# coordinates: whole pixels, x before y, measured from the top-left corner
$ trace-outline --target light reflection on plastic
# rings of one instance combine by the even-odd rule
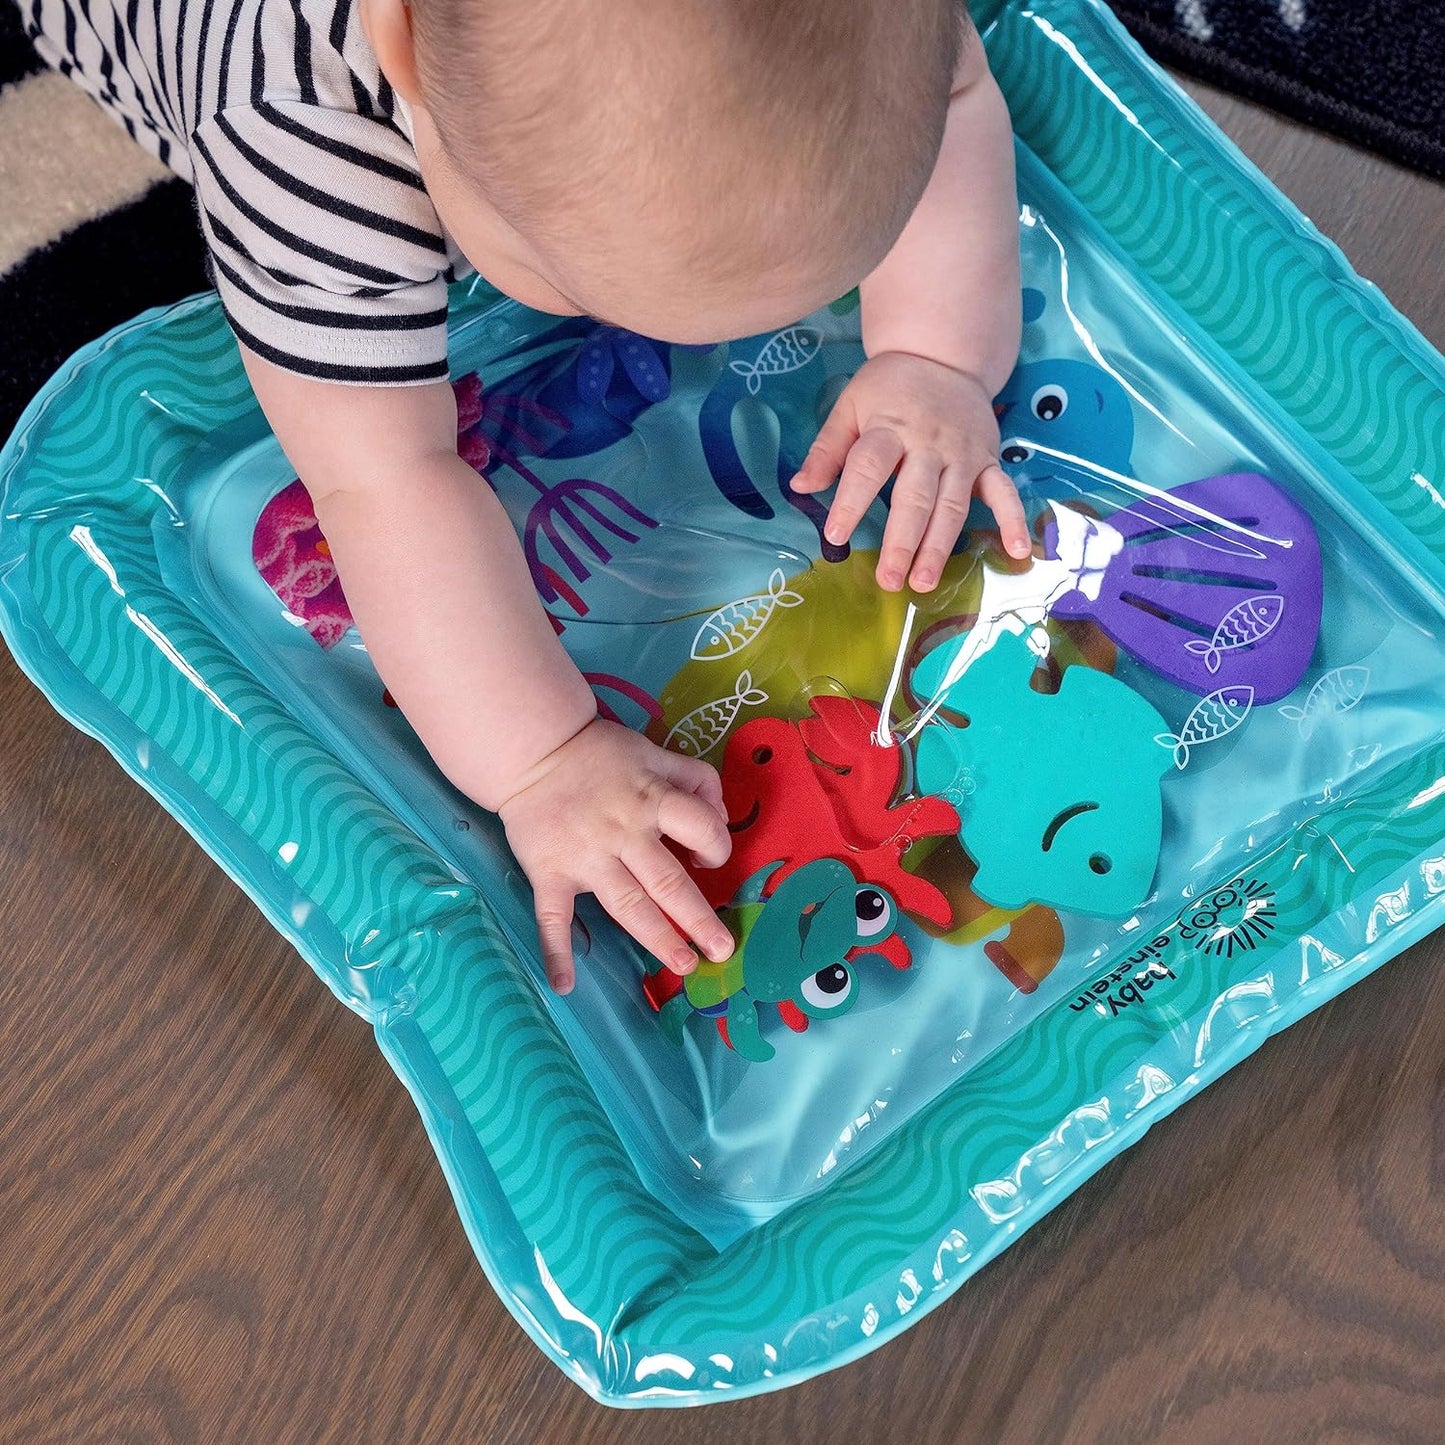
[[[125,608],[127,616],[187,680],[220,711],[239,727],[241,719],[221,701],[195,670],[181,655],[170,641],[150,619],[137,611],[127,601]],[[107,578],[113,591],[121,598],[125,597],[113,567],[94,539],[88,527],[77,523],[68,534]]]
[[[1334,850],[1348,871],[1352,874],[1356,872],[1347,855],[1343,852],[1334,836],[1327,833],[1324,838]]]
[[[866,1126],[875,1121],[887,1107],[887,1099],[874,1099],[869,1111],[854,1119],[851,1124],[844,1126],[838,1137],[837,1143],[827,1154],[818,1169],[815,1178],[822,1178],[833,1170],[839,1162],[839,1152],[852,1144]]]
[[[660,1353],[643,1357],[635,1367],[634,1377],[639,1383],[655,1375],[666,1373],[676,1373],[684,1379],[691,1379],[695,1372],[695,1367],[684,1357],[669,1353]]]
[[[114,593],[123,599],[126,595],[119,583],[113,566],[95,541],[89,527],[77,523],[72,529],[69,535],[81,548],[91,560],[106,577]]]
[[[1380,894],[1371,909],[1365,930],[1366,944],[1373,944],[1387,930],[1405,921],[1411,913],[1408,881],[1396,889]]]
[[[1125,545],[1125,537],[1109,524],[1057,502],[1050,503],[1057,530],[1053,558],[1036,558],[1024,572],[1003,572],[984,567],[976,621],[951,658],[930,699],[901,730],[901,738],[911,742],[946,704],[950,693],[971,666],[1006,634],[1021,635],[1040,659],[1049,656],[1050,642],[1044,624],[1060,599],[1075,590],[1096,601],[1109,564]]]
[[[194,429],[187,421],[184,415],[175,411],[153,393],[146,389],[141,389],[138,393],[138,399],[148,403],[168,417],[174,420],[187,430]]]
[[[1058,253],[1060,272],[1060,301],[1075,334],[1097,366],[1116,381],[1129,397],[1150,414],[1162,425],[1190,447],[1198,445],[1177,426],[1110,362],[1085,324],[1072,307],[1069,292],[1070,288],[1069,261],[1066,249],[1059,237],[1045,221],[1039,220],[1040,227],[1053,243]]]
[[[1145,1107],[1174,1088],[1174,1081],[1167,1072],[1155,1065],[1146,1063],[1140,1065],[1136,1073],[1136,1081],[1140,1090],[1138,1102],[1133,1107],[1139,1109]]]
[[[540,1281],[560,1316],[584,1327],[594,1338],[598,1356],[602,1355],[604,1350],[603,1334],[599,1326],[571,1303],[552,1277],[539,1247],[534,1246],[534,1258]],[[687,1378],[693,1373],[693,1367],[684,1359],[681,1363]],[[637,1378],[641,1381],[646,1360],[637,1366]],[[649,1360],[678,1359],[674,1356],[652,1356]],[[554,1341],[554,1346],[565,1355],[560,1342]]]
[[[1423,860],[1420,867],[1422,882],[1428,895],[1432,896],[1445,889],[1445,854]]]
[[[1256,531],[1232,518],[1220,516],[1186,499],[1139,479],[1117,471],[1069,452],[1053,448],[1032,438],[1010,436],[1001,438],[1001,447],[1016,444],[1038,454],[1068,464],[1079,471],[1111,481],[1124,490],[1148,497],[1177,512],[1189,514],[1209,524],[1209,540],[1193,535],[1190,540],[1211,550],[1229,552],[1222,533],[1228,532],[1260,544],[1288,549],[1294,546],[1293,538],[1273,537]],[[1235,555],[1256,556],[1254,549],[1245,543],[1236,544]],[[1067,478],[1059,478],[1082,495],[1084,488]]]
[[[959,1229],[952,1229],[941,1240],[936,1250],[932,1271],[933,1280],[939,1285],[943,1284],[947,1274],[951,1272],[945,1269],[945,1255],[951,1256],[951,1262],[955,1268],[968,1258],[970,1251],[966,1236]]]
[[[155,496],[160,504],[169,513],[172,524],[178,526],[184,525],[181,515],[170,499],[163,487],[150,478],[135,478],[137,482]]]
[[[1006,1222],[1021,1212],[1023,1205],[1017,1186],[1011,1180],[995,1180],[978,1183],[970,1191],[975,1201],[991,1223],[998,1225]]]
[[[1345,961],[1341,955],[1310,934],[1303,934],[1299,940],[1301,955],[1301,966],[1300,981],[1301,985],[1308,983],[1314,972],[1324,973],[1338,967]],[[1318,968],[1312,968],[1312,964],[1318,962]]]
[[[917,607],[911,600],[907,606],[900,639],[890,676],[879,711],[879,721],[873,736],[873,742],[880,747],[894,746],[897,741],[887,720],[891,717],[907,651],[910,644]]]
[[[895,1299],[896,1309],[900,1315],[907,1314],[922,1296],[923,1290],[913,1270],[909,1268],[904,1270],[900,1278],[901,1287]]]
[[[1412,474],[1411,480],[1418,486],[1424,490],[1436,506],[1445,508],[1445,499],[1433,484],[1422,474],[1417,472]]]
[[[1411,809],[1425,805],[1433,801],[1445,792],[1445,777],[1441,777],[1413,797],[1407,807]]]
[[[282,863],[289,866],[295,859],[299,851],[299,845],[294,841],[289,840],[278,847],[278,856]]]
[[[1234,1010],[1235,1006],[1247,1000],[1262,1000],[1268,1005],[1249,1012],[1243,1017],[1236,1017],[1231,1020],[1236,1030],[1246,1026],[1268,1011],[1273,1002],[1274,991],[1273,972],[1266,972],[1261,978],[1242,981],[1228,988],[1214,1000],[1197,1036],[1194,1057],[1195,1068],[1202,1068],[1211,1050],[1211,1036],[1216,1016]]]
[[[1140,122],[1137,116],[1103,80],[1101,76],[1090,66],[1075,43],[1041,16],[1034,14],[1030,17],[1046,37],[1065,51],[1075,66],[1085,74],[1096,91],[1115,108],[1151,147],[1165,157],[1174,168],[1179,169],[1179,162],[1169,155]]]
[[[708,1357],[710,1363],[730,1372],[734,1367],[734,1362],[732,1358],[722,1353],[714,1353]]]
[[[1049,1184],[1077,1162],[1082,1155],[1114,1135],[1109,1099],[1100,1098],[1075,1108],[1039,1142],[1020,1155],[1018,1164],[1008,1177],[983,1182],[971,1188],[971,1196],[993,1224],[1004,1223],[1022,1213],[1029,1200],[1029,1191],[1024,1188],[1024,1179],[1031,1175],[1030,1184],[1038,1186]]]

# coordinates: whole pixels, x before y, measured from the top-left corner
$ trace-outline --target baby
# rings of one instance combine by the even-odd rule
[[[640,943],[677,972],[729,956],[733,941],[665,840],[711,867],[731,849],[717,773],[604,719],[537,601],[516,535],[492,492],[457,455],[455,399],[446,378],[445,283],[470,268],[528,307],[594,317],[672,343],[710,342],[779,329],[860,283],[866,362],[840,396],[792,485],[809,493],[836,486],[825,533],[841,544],[892,475],[896,477],[876,575],[883,589],[934,587],[976,493],[993,511],[1010,554],[1030,551],[1023,510],[996,458],[1000,440],[991,403],[1017,359],[1020,294],[1011,134],[1006,109],[959,0],[150,0],[24,0],[40,52],[118,114],[132,135],[194,184],[215,282],[261,407],[310,494],[371,660],[438,766],[465,793],[498,815],[531,884],[548,981],[563,993],[575,980],[570,930],[576,896],[589,891]]]

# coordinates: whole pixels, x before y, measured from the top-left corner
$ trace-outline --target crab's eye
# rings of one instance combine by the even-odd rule
[[[1056,420],[1066,411],[1068,404],[1068,394],[1063,387],[1051,384],[1041,387],[1034,393],[1030,405],[1031,410],[1038,419],[1048,422]]]
[[[889,899],[877,888],[863,887],[858,889],[855,898],[855,911],[857,922],[857,933],[860,938],[876,937],[888,931],[892,920],[892,909]]]
[[[1021,465],[1027,462],[1032,456],[1032,450],[1017,443],[1011,443],[1002,449],[999,459],[1006,465]]]
[[[847,1002],[852,995],[854,980],[851,971],[842,963],[834,963],[822,969],[803,981],[801,988],[802,999],[813,1009],[825,1011],[837,1009]]]

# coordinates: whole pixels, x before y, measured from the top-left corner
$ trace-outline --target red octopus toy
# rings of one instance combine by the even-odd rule
[[[910,846],[923,837],[956,835],[960,819],[952,806],[937,796],[895,802],[902,771],[902,749],[874,742],[880,716],[878,706],[824,694],[810,700],[810,715],[796,722],[767,716],[743,724],[727,742],[722,768],[723,793],[734,850],[722,868],[690,870],[713,908],[730,905],[744,882],[773,864],[762,884],[762,893],[769,896],[787,875],[820,858],[844,861],[860,882],[886,888],[903,910],[946,930],[952,923],[953,908],[946,894],[933,883],[903,868],[901,859]]]

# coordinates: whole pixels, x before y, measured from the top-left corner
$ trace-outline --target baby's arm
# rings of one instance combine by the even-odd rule
[[[696,962],[679,929],[719,960],[730,953],[732,940],[662,839],[671,836],[709,866],[721,865],[730,850],[717,774],[705,764],[665,751],[625,728],[599,720],[590,689],[561,646],[535,594],[511,523],[487,484],[456,454],[456,404],[449,384],[362,388],[316,381],[287,372],[242,349],[247,370],[267,418],[310,493],[360,632],[378,672],[439,767],[458,788],[503,819],[510,843],[533,885],[544,959],[552,985],[565,993],[573,978],[570,929],[575,896],[592,891],[619,923],[666,963],[682,972]]]
[[[880,584],[893,590],[907,578],[919,591],[933,587],[962,528],[974,489],[994,511],[1008,551],[1021,557],[1030,551],[1024,515],[1012,483],[997,465],[999,435],[991,404],[1016,362],[1020,333],[1020,274],[1012,136],[1008,113],[975,30],[967,26],[940,153],[925,193],[891,252],[861,286],[863,338],[869,360],[839,399],[793,485],[803,491],[824,490],[842,473],[827,529],[830,540],[845,541],[890,475],[898,470],[878,571]]]

